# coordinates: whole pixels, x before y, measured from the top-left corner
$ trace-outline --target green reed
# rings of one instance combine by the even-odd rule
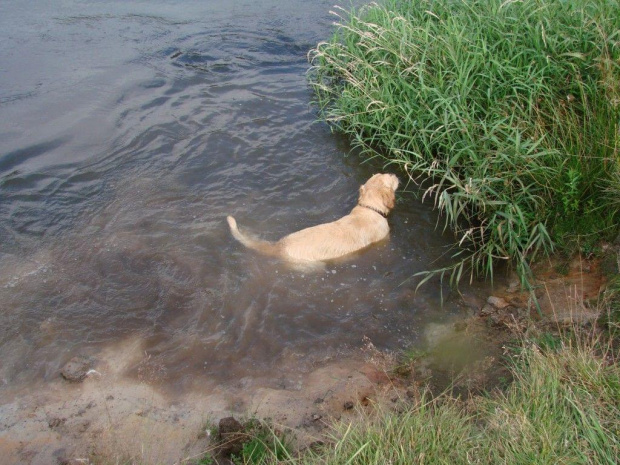
[[[424,183],[423,198],[431,198],[458,240],[455,265],[438,271],[456,283],[467,273],[491,276],[498,261],[510,261],[526,283],[532,261],[558,250],[570,252],[618,232],[620,186],[619,124],[620,112],[620,3],[616,1],[488,0],[391,0],[355,11],[335,10],[340,19],[334,37],[309,52],[312,65],[310,77],[322,118],[349,136],[366,157],[380,157],[403,170],[411,180]]]

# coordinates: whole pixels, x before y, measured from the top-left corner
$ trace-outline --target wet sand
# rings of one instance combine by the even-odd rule
[[[0,407],[1,426],[0,435],[0,463],[18,463],[34,465],[56,463],[71,459],[116,461],[129,459],[142,464],[181,463],[193,457],[199,457],[212,447],[208,429],[224,417],[269,419],[276,425],[293,430],[298,447],[322,438],[321,434],[329,421],[347,416],[353,417],[356,411],[343,408],[346,402],[357,404],[368,399],[385,399],[399,392],[386,375],[379,359],[370,360],[372,353],[361,353],[357,359],[328,361],[309,373],[299,376],[295,385],[247,390],[242,383],[235,389],[207,385],[182,396],[166,394],[156,387],[156,373],[144,373],[145,381],[128,380],[122,373],[141,356],[139,341],[128,340],[115,349],[99,354],[93,370],[81,383],[68,382],[59,375],[55,380],[11,395],[11,400]]]

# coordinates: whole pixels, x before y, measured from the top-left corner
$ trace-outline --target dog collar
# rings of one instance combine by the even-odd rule
[[[387,219],[387,213],[384,212],[374,207],[359,203],[358,206],[369,209],[379,214],[383,217]]]

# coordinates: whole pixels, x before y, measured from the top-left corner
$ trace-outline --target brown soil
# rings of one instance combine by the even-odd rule
[[[179,398],[164,395],[150,384],[130,381],[123,375],[125,369],[133,364],[141,352],[139,341],[128,341],[121,346],[100,355],[90,374],[82,382],[70,382],[59,375],[55,381],[31,388],[28,392],[12,393],[0,407],[0,464],[109,463],[130,459],[131,463],[152,464],[192,463],[212,447],[211,428],[222,418],[232,415],[242,420],[249,417],[268,418],[279,427],[292,430],[300,447],[321,438],[322,431],[331,420],[355,415],[355,409],[345,408],[345,404],[365,403],[370,399],[394,389],[388,377],[362,355],[357,360],[343,360],[326,364],[303,377],[298,385],[288,389],[260,388],[248,393],[241,388],[224,390],[215,386],[207,386],[201,391]]]
[[[429,342],[429,351],[422,356],[399,368],[404,380],[414,385],[429,386],[434,393],[449,392],[458,396],[467,396],[504,386],[510,379],[510,371],[504,361],[511,347],[517,346],[522,339],[532,333],[548,332],[555,333],[574,325],[588,325],[599,317],[598,299],[605,286],[605,279],[600,260],[588,260],[578,257],[569,262],[552,262],[539,266],[535,273],[538,278],[531,292],[524,290],[515,276],[508,279],[506,288],[496,289],[486,302],[467,296],[462,296],[462,304],[471,309],[473,315],[466,319],[459,319],[434,330]]]

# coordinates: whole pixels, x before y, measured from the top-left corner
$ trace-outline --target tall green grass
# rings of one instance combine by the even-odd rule
[[[526,281],[532,261],[558,250],[570,252],[617,232],[620,208],[620,2],[613,0],[390,0],[348,12],[336,9],[340,19],[334,37],[312,49],[310,81],[315,90],[322,117],[353,140],[367,157],[383,157],[387,164],[397,165],[413,180],[424,184],[423,198],[431,198],[445,218],[445,226],[457,234],[459,247],[454,266],[438,271],[457,282],[468,273],[492,276],[497,261],[510,261]]]

